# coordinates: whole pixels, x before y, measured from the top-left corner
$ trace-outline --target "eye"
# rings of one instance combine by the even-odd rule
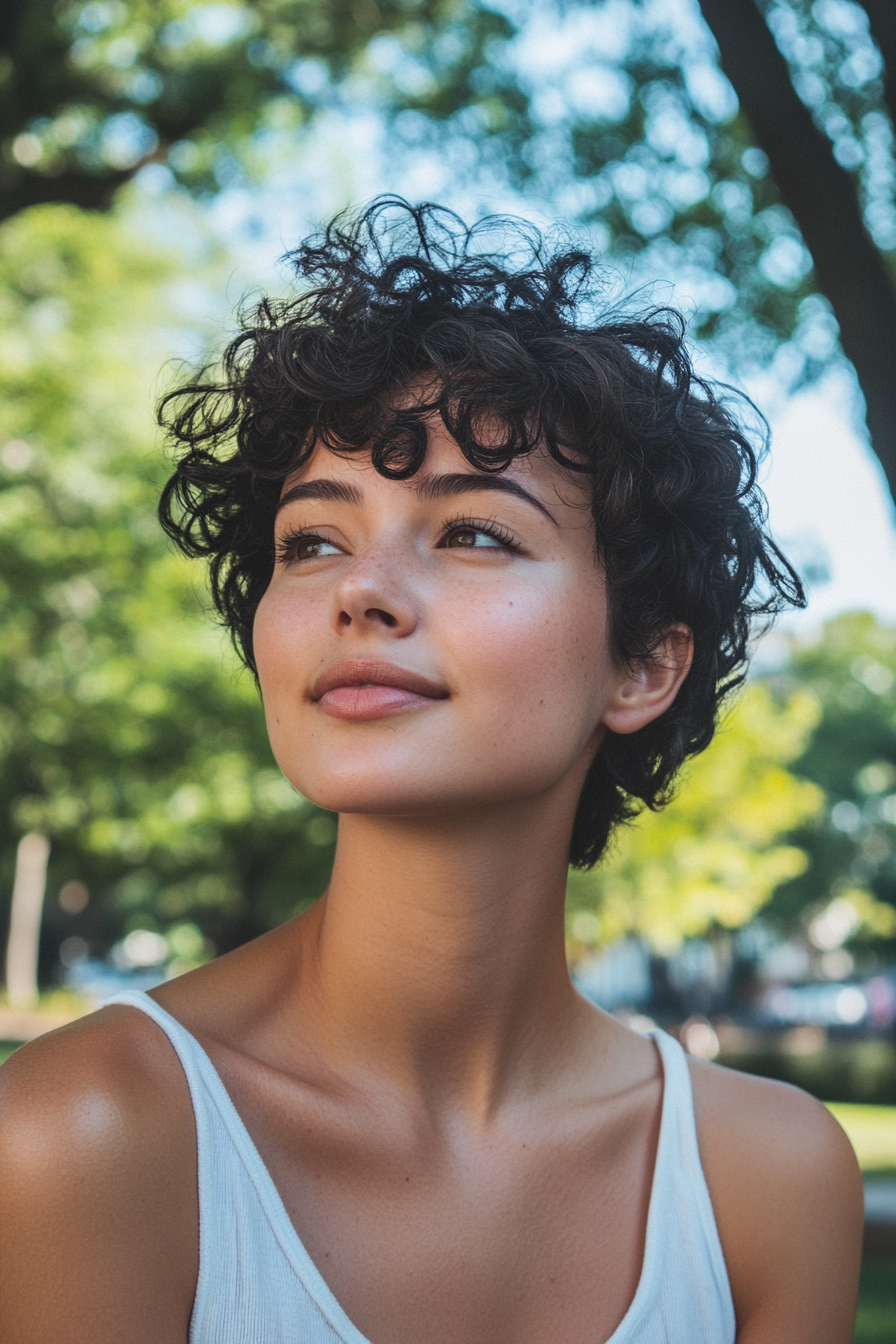
[[[463,519],[448,525],[445,531],[443,544],[445,548],[472,549],[515,550],[517,546],[512,536],[502,528],[493,523],[486,523]]]
[[[342,554],[341,548],[326,538],[309,532],[295,531],[283,537],[277,545],[277,558],[280,563],[300,562]]]

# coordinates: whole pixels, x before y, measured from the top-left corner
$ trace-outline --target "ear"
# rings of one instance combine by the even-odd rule
[[[621,734],[633,733],[659,717],[673,702],[691,666],[693,655],[693,634],[684,624],[670,627],[652,656],[642,660],[632,667],[622,669],[619,681],[600,722],[609,730]]]

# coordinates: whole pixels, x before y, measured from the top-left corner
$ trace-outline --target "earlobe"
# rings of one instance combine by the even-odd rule
[[[652,656],[620,671],[620,678],[602,717],[601,723],[611,731],[622,734],[631,734],[659,717],[674,701],[690,669],[693,657],[693,634],[687,626],[675,625],[669,629]]]

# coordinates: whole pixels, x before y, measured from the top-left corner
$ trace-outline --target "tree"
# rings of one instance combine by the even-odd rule
[[[694,295],[693,334],[708,339],[739,368],[770,361],[787,341],[786,373],[794,381],[815,376],[837,352],[837,330],[864,392],[872,441],[896,494],[896,164],[893,153],[896,18],[891,0],[702,0],[594,0],[587,3],[519,4],[507,13],[480,0],[262,0],[201,4],[186,0],[7,0],[0,20],[0,219],[34,202],[53,200],[103,207],[143,163],[162,162],[191,191],[214,193],[244,172],[270,135],[299,132],[333,102],[366,105],[392,118],[392,138],[435,146],[451,136],[476,145],[491,174],[503,170],[516,187],[532,187],[561,214],[588,222],[608,251],[622,261],[639,258],[646,273],[678,277]]]
[[[844,113],[836,117],[838,99],[814,95],[804,82],[805,101],[798,95],[782,46],[793,50],[793,64],[799,76],[800,62],[794,37],[803,36],[792,20],[801,19],[803,28],[817,38],[818,55],[813,64],[822,68],[830,86],[836,84],[836,61],[842,59],[842,27],[856,31],[857,5],[800,3],[788,6],[768,2],[762,6],[769,20],[778,19],[778,43],[755,0],[700,0],[701,10],[718,43],[723,68],[731,80],[756,140],[768,157],[771,173],[782,198],[796,221],[813,260],[816,283],[829,300],[838,323],[842,347],[855,368],[865,396],[867,425],[894,497],[896,492],[896,279],[892,256],[896,239],[891,240],[887,262],[866,227],[853,173],[835,155],[835,144],[825,130],[824,115],[833,113],[842,137]],[[861,0],[882,65],[879,98],[896,122],[896,9],[890,0]]]
[[[47,206],[24,213],[0,230],[0,872],[0,889],[8,899],[17,842],[29,830],[51,840],[44,969],[55,960],[62,937],[75,935],[100,952],[134,927],[161,930],[191,922],[221,950],[278,922],[317,895],[326,883],[334,822],[295,794],[271,758],[257,691],[210,618],[195,569],[168,546],[154,509],[167,464],[155,440],[153,405],[159,367],[176,343],[201,343],[206,334],[174,307],[179,267],[118,215],[87,215],[73,207]],[[211,259],[194,258],[192,278],[220,281]]]
[[[575,10],[569,26],[591,16],[578,51],[550,77],[568,92],[564,110],[552,109],[553,124],[533,137],[532,167],[547,162],[556,200],[571,175],[578,189],[567,194],[616,256],[638,258],[644,273],[677,276],[695,297],[694,334],[711,339],[738,372],[775,357],[784,341],[791,342],[782,369],[794,382],[817,375],[836,353],[837,331],[865,395],[871,440],[896,495],[896,173],[893,152],[896,11],[888,0],[699,0],[705,27],[694,21],[695,7],[647,0],[605,0]]]
[[[732,929],[745,925],[768,900],[778,885],[806,868],[806,855],[786,835],[819,813],[824,796],[818,785],[796,778],[787,765],[802,754],[818,716],[818,705],[812,693],[796,689],[780,704],[762,684],[754,683],[746,689],[719,729],[710,747],[687,766],[676,796],[664,810],[644,813],[617,834],[606,859],[591,873],[571,873],[569,885],[570,928],[576,941],[607,942],[628,933],[638,933],[662,953],[674,950],[685,937],[699,937],[716,924]]]
[[[36,202],[65,202],[92,208],[108,207],[117,189],[147,162],[165,163],[179,182],[198,192],[215,192],[241,170],[236,154],[251,138],[273,128],[299,130],[319,109],[331,105],[348,79],[365,80],[363,96],[386,107],[412,107],[439,119],[468,106],[478,109],[486,121],[525,112],[514,89],[477,88],[493,44],[509,37],[513,27],[497,10],[456,0],[261,0],[198,4],[193,0],[5,0],[0,15],[0,220]]]
[[[877,920],[845,931],[849,937],[877,939],[893,932],[893,910],[896,906],[896,630],[866,613],[847,613],[828,622],[819,637],[809,642],[793,641],[787,664],[771,680],[778,694],[789,695],[797,685],[809,689],[820,705],[820,719],[802,754],[792,764],[793,770],[825,791],[826,807],[793,831],[790,838],[809,858],[805,870],[778,889],[766,912],[783,930],[805,932],[806,921],[828,904],[847,896],[858,903],[856,910],[872,911],[869,901],[887,904],[891,922]]]

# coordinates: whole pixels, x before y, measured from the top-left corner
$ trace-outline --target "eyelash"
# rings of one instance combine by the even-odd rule
[[[299,544],[304,541],[327,542],[326,538],[310,529],[297,528],[292,530],[279,539],[275,548],[277,562],[283,564],[288,563],[297,559],[295,552]]]
[[[465,516],[460,516],[445,522],[442,531],[442,535],[445,539],[453,532],[467,529],[482,532],[500,543],[501,547],[513,551],[517,551],[521,548],[512,534],[493,520],[486,521]]]
[[[479,531],[491,537],[499,543],[501,547],[511,551],[519,551],[520,546],[511,533],[493,520],[486,521],[475,519],[463,515],[446,521],[442,529],[442,540],[446,539],[454,532],[466,529]],[[306,541],[326,543],[328,539],[310,529],[296,528],[285,535],[277,542],[275,550],[277,563],[284,564],[297,560],[295,553],[299,544]]]

